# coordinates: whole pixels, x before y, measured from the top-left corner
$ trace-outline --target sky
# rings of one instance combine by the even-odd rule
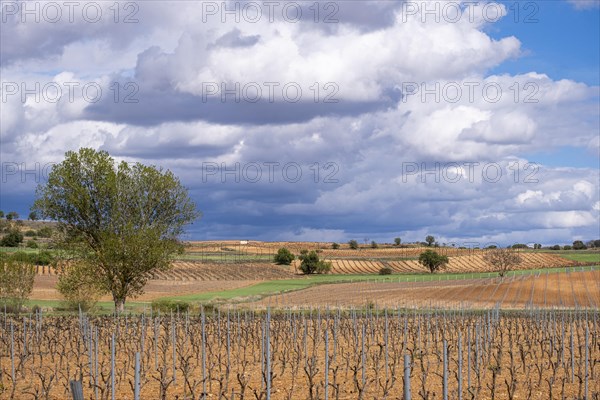
[[[0,1],[0,142],[1,172],[0,209],[27,215],[38,184],[43,184],[53,164],[61,161],[66,151],[87,147],[108,151],[117,161],[140,162],[172,170],[187,188],[203,216],[187,229],[184,239],[210,240],[214,239],[391,242],[398,236],[405,242],[421,241],[430,233],[441,243],[469,246],[520,243],[562,244],[600,238],[600,4],[599,0],[512,1],[508,2],[442,1],[158,1],[18,2]]]

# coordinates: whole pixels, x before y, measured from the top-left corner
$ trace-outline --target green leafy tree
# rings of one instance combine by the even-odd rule
[[[0,304],[6,305],[16,312],[20,311],[24,303],[32,292],[36,270],[34,266],[26,260],[22,260],[8,255],[4,253],[0,253]]]
[[[81,262],[72,262],[59,267],[58,280],[56,288],[66,301],[69,308],[76,309],[80,308],[85,311],[93,308],[104,291],[100,282],[96,281],[95,274],[89,272],[92,267]]]
[[[430,248],[435,241],[435,237],[431,235],[427,235],[425,239],[425,241],[427,244]]]
[[[512,249],[508,248],[506,249],[497,249],[489,250],[483,257],[484,261],[495,271],[499,274],[500,277],[504,277],[506,273],[513,269],[521,263],[522,259],[519,254]]]
[[[18,247],[20,243],[22,243],[24,238],[23,234],[17,229],[10,229],[6,235],[0,240],[0,246],[9,247]]]
[[[0,218],[4,218],[5,214],[4,215],[4,211],[0,210]]]
[[[355,240],[350,240],[348,243],[348,244],[351,250],[352,249],[358,249],[358,242]]]
[[[449,261],[448,257],[444,255],[441,255],[436,252],[432,250],[427,250],[419,255],[419,263],[427,268],[432,274],[440,269],[445,268]]]
[[[332,249],[339,249],[340,247],[340,245],[339,244],[334,242],[333,244],[332,242]]]
[[[301,261],[300,270],[305,274],[323,274],[328,273],[331,269],[331,263],[320,260],[317,252],[313,250],[309,252],[306,250],[302,250],[299,258]]]
[[[56,245],[69,252],[82,263],[104,291],[111,293],[117,311],[123,311],[127,298],[141,294],[146,283],[153,273],[170,268],[172,256],[184,249],[178,238],[183,232],[183,227],[200,217],[186,190],[171,172],[138,163],[132,165],[124,162],[117,165],[107,152],[84,148],[76,152],[67,152],[64,161],[54,166],[46,184],[38,186],[33,210],[42,218],[58,221]]]
[[[371,248],[375,249],[378,248],[378,244],[374,241],[372,241],[371,244]]]
[[[6,219],[10,221],[14,220],[12,219],[17,220],[19,218],[19,214],[13,210],[6,215]]]
[[[587,249],[586,245],[580,240],[576,240],[578,241],[574,241],[572,246],[573,250],[582,250]]]
[[[401,238],[397,237],[394,239],[394,243],[397,247],[398,246],[401,244]]]
[[[38,220],[38,217],[36,212],[35,211],[31,211],[29,214],[28,219],[32,221],[34,221]]]
[[[280,248],[274,258],[275,263],[280,264],[286,265],[290,265],[291,263],[295,258],[294,254],[291,253],[287,248],[283,247],[284,248]]]

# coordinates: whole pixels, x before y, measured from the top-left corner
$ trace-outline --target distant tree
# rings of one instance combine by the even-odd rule
[[[371,244],[371,248],[375,249],[378,248],[378,244],[374,241],[372,241]]]
[[[401,238],[397,237],[395,238],[394,239],[394,243],[397,247],[398,246],[401,244]]]
[[[82,263],[107,292],[111,293],[117,311],[122,313],[127,298],[141,294],[148,280],[154,272],[169,269],[174,255],[184,250],[179,238],[184,231],[184,226],[192,222],[200,216],[186,189],[172,172],[141,164],[118,163],[106,152],[83,147],[77,152],[70,151],[65,154],[65,160],[53,166],[46,183],[38,186],[33,210],[42,218],[57,221],[59,233],[56,238],[57,245],[69,252]]]
[[[556,244],[556,245],[550,247],[549,249],[552,250],[560,250],[560,245]]]
[[[426,236],[425,241],[427,244],[430,248],[435,241],[435,237],[431,235],[427,235],[429,236]]]
[[[496,249],[497,247],[497,245],[490,245],[485,248],[489,249]]]
[[[358,249],[358,242],[355,240],[351,240],[348,242],[350,249]]]
[[[593,247],[598,248],[600,248],[600,239],[596,240],[594,240],[593,243]]]
[[[4,215],[4,211],[0,210],[0,219],[3,218],[4,218],[5,214]]]
[[[14,220],[12,219],[17,220],[19,218],[19,214],[13,210],[6,215],[6,219],[10,221]]]
[[[49,226],[45,226],[38,230],[38,236],[44,238],[49,238],[51,237],[53,232],[52,228],[48,227]]]
[[[427,250],[419,255],[419,263],[428,268],[431,273],[433,273],[440,269],[444,269],[449,262],[448,256],[441,255],[436,252],[432,250]]]
[[[28,219],[32,221],[36,221],[38,219],[37,214],[35,211],[31,211],[29,214]]]
[[[333,244],[332,242],[332,249],[339,249],[340,247],[340,245],[339,244],[334,242]]]
[[[587,248],[585,244],[580,240],[576,240],[578,241],[574,241],[572,246],[573,250],[583,250]]]
[[[388,266],[383,266],[379,271],[379,275],[391,275],[393,272],[392,268]]]
[[[536,244],[538,243],[534,244],[534,249],[541,249],[542,247],[542,245],[540,244]]]
[[[512,247],[512,249],[526,249],[529,247],[525,244],[516,243],[518,244],[514,244],[510,247]]]
[[[283,247],[278,250],[278,251],[274,258],[275,263],[285,265],[290,265],[291,263],[295,258],[295,257],[287,248]]]
[[[565,245],[564,247],[563,245],[563,250],[572,250],[572,246],[570,245]]]
[[[318,254],[314,251],[302,250],[299,258],[301,261],[300,270],[305,274],[323,274],[328,273],[331,269],[331,263],[320,260]]]
[[[32,292],[35,275],[36,273],[35,268],[30,262],[17,259],[4,253],[0,253],[0,303],[11,307],[14,312],[19,312],[25,301]]]
[[[6,235],[0,240],[0,246],[7,247],[18,247],[20,243],[22,243],[24,238],[23,234],[17,229],[10,229]]]
[[[516,266],[521,263],[522,259],[513,249],[495,249],[487,252],[486,253],[483,258],[486,263],[491,266],[494,271],[498,272],[500,277],[504,277],[508,271],[512,270]]]

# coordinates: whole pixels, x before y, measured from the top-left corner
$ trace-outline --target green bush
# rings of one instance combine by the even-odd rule
[[[339,249],[340,247],[341,246],[337,243],[333,243],[332,245],[332,249]]]
[[[287,248],[283,247],[284,248],[280,248],[274,258],[274,262],[278,264],[290,265],[291,263],[295,258],[295,257]]]
[[[378,244],[374,241],[372,241],[371,244],[371,248],[375,249],[378,248]]]
[[[305,274],[324,274],[330,272],[331,268],[331,263],[319,259],[319,256],[316,251],[312,251],[302,250],[299,258],[301,261],[300,270]]]
[[[17,261],[28,262],[35,265],[49,265],[53,264],[55,260],[51,253],[47,251],[43,250],[35,253],[27,253],[22,251],[18,251],[13,254],[11,258]]]
[[[29,237],[35,237],[37,236],[37,232],[34,230],[27,230],[24,234],[24,236]]]
[[[351,240],[348,242],[350,249],[358,249],[358,242],[355,240]]]
[[[18,229],[12,229],[8,231],[8,232],[0,241],[0,246],[9,247],[18,247],[21,242],[22,244],[24,236],[23,238],[23,236]]]
[[[0,253],[0,304],[9,308],[18,313],[32,291],[36,272],[34,267],[26,261],[22,261]]]
[[[33,240],[28,240],[25,247],[34,249],[38,248],[38,243]]]
[[[99,281],[89,266],[84,263],[78,262],[74,262],[60,267],[56,288],[66,301],[64,306],[68,310],[80,310],[87,311],[94,308],[103,291],[98,282]]]
[[[39,237],[46,238],[50,238],[52,235],[53,230],[49,227],[44,227],[40,229],[39,228],[38,235]]]
[[[379,271],[379,275],[391,275],[393,271],[392,271],[391,267],[387,266],[383,266]]]
[[[190,304],[187,302],[171,300],[159,299],[152,301],[151,305],[153,310],[157,310],[163,313],[180,312],[187,312],[190,308]]]

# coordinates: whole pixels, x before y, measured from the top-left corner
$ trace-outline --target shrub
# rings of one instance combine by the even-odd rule
[[[569,245],[565,245],[563,248],[563,250],[572,250],[572,247]]]
[[[160,299],[152,301],[151,305],[153,309],[165,313],[187,312],[190,308],[190,303],[181,301],[170,300],[164,299]]]
[[[8,232],[0,241],[0,246],[11,247],[18,247],[20,243],[24,242],[23,241],[23,234],[21,234],[19,230],[15,229],[12,229],[8,231]]]
[[[295,257],[287,248],[283,247],[284,248],[280,248],[274,258],[274,262],[278,264],[290,265],[291,263],[295,258]]]
[[[323,274],[328,273],[331,269],[331,263],[320,260],[318,255],[316,251],[312,251],[302,250],[299,258],[301,261],[300,270],[305,274]]]
[[[401,244],[401,238],[397,237],[395,238],[394,239],[394,243],[397,247],[398,246]]]
[[[12,258],[18,261],[24,262],[28,262],[34,265],[50,265],[54,263],[55,259],[50,252],[44,250],[36,253],[26,253],[22,251],[18,251],[13,254]]]
[[[548,249],[553,250],[560,250],[560,245],[555,245],[553,246],[552,246]]]
[[[44,238],[49,238],[52,236],[52,232],[53,232],[51,228],[46,226],[38,230],[38,236]]]
[[[34,249],[38,248],[38,243],[33,240],[28,240],[25,247]]]
[[[86,264],[76,262],[67,266],[63,266],[60,270],[56,288],[66,301],[66,308],[70,310],[77,310],[80,308],[85,311],[92,309],[96,304],[103,292],[99,285],[94,273]]]
[[[378,248],[378,244],[374,241],[372,241],[371,244],[371,248],[375,249]]]
[[[352,249],[358,249],[358,242],[355,240],[350,240],[348,243],[348,244],[351,250]]]
[[[32,291],[35,275],[35,269],[30,263],[0,254],[0,303],[9,307],[14,311],[19,312],[26,299],[28,298]]]
[[[379,275],[391,275],[393,271],[392,271],[391,267],[387,266],[383,266],[379,271]]]
[[[340,247],[341,246],[337,243],[333,243],[332,245],[332,249],[339,249]]]
[[[582,250],[587,249],[587,246],[580,240],[576,240],[578,241],[574,241],[572,247],[575,250]]]
[[[27,230],[24,234],[24,236],[29,237],[35,237],[37,236],[37,232],[34,230]]]

